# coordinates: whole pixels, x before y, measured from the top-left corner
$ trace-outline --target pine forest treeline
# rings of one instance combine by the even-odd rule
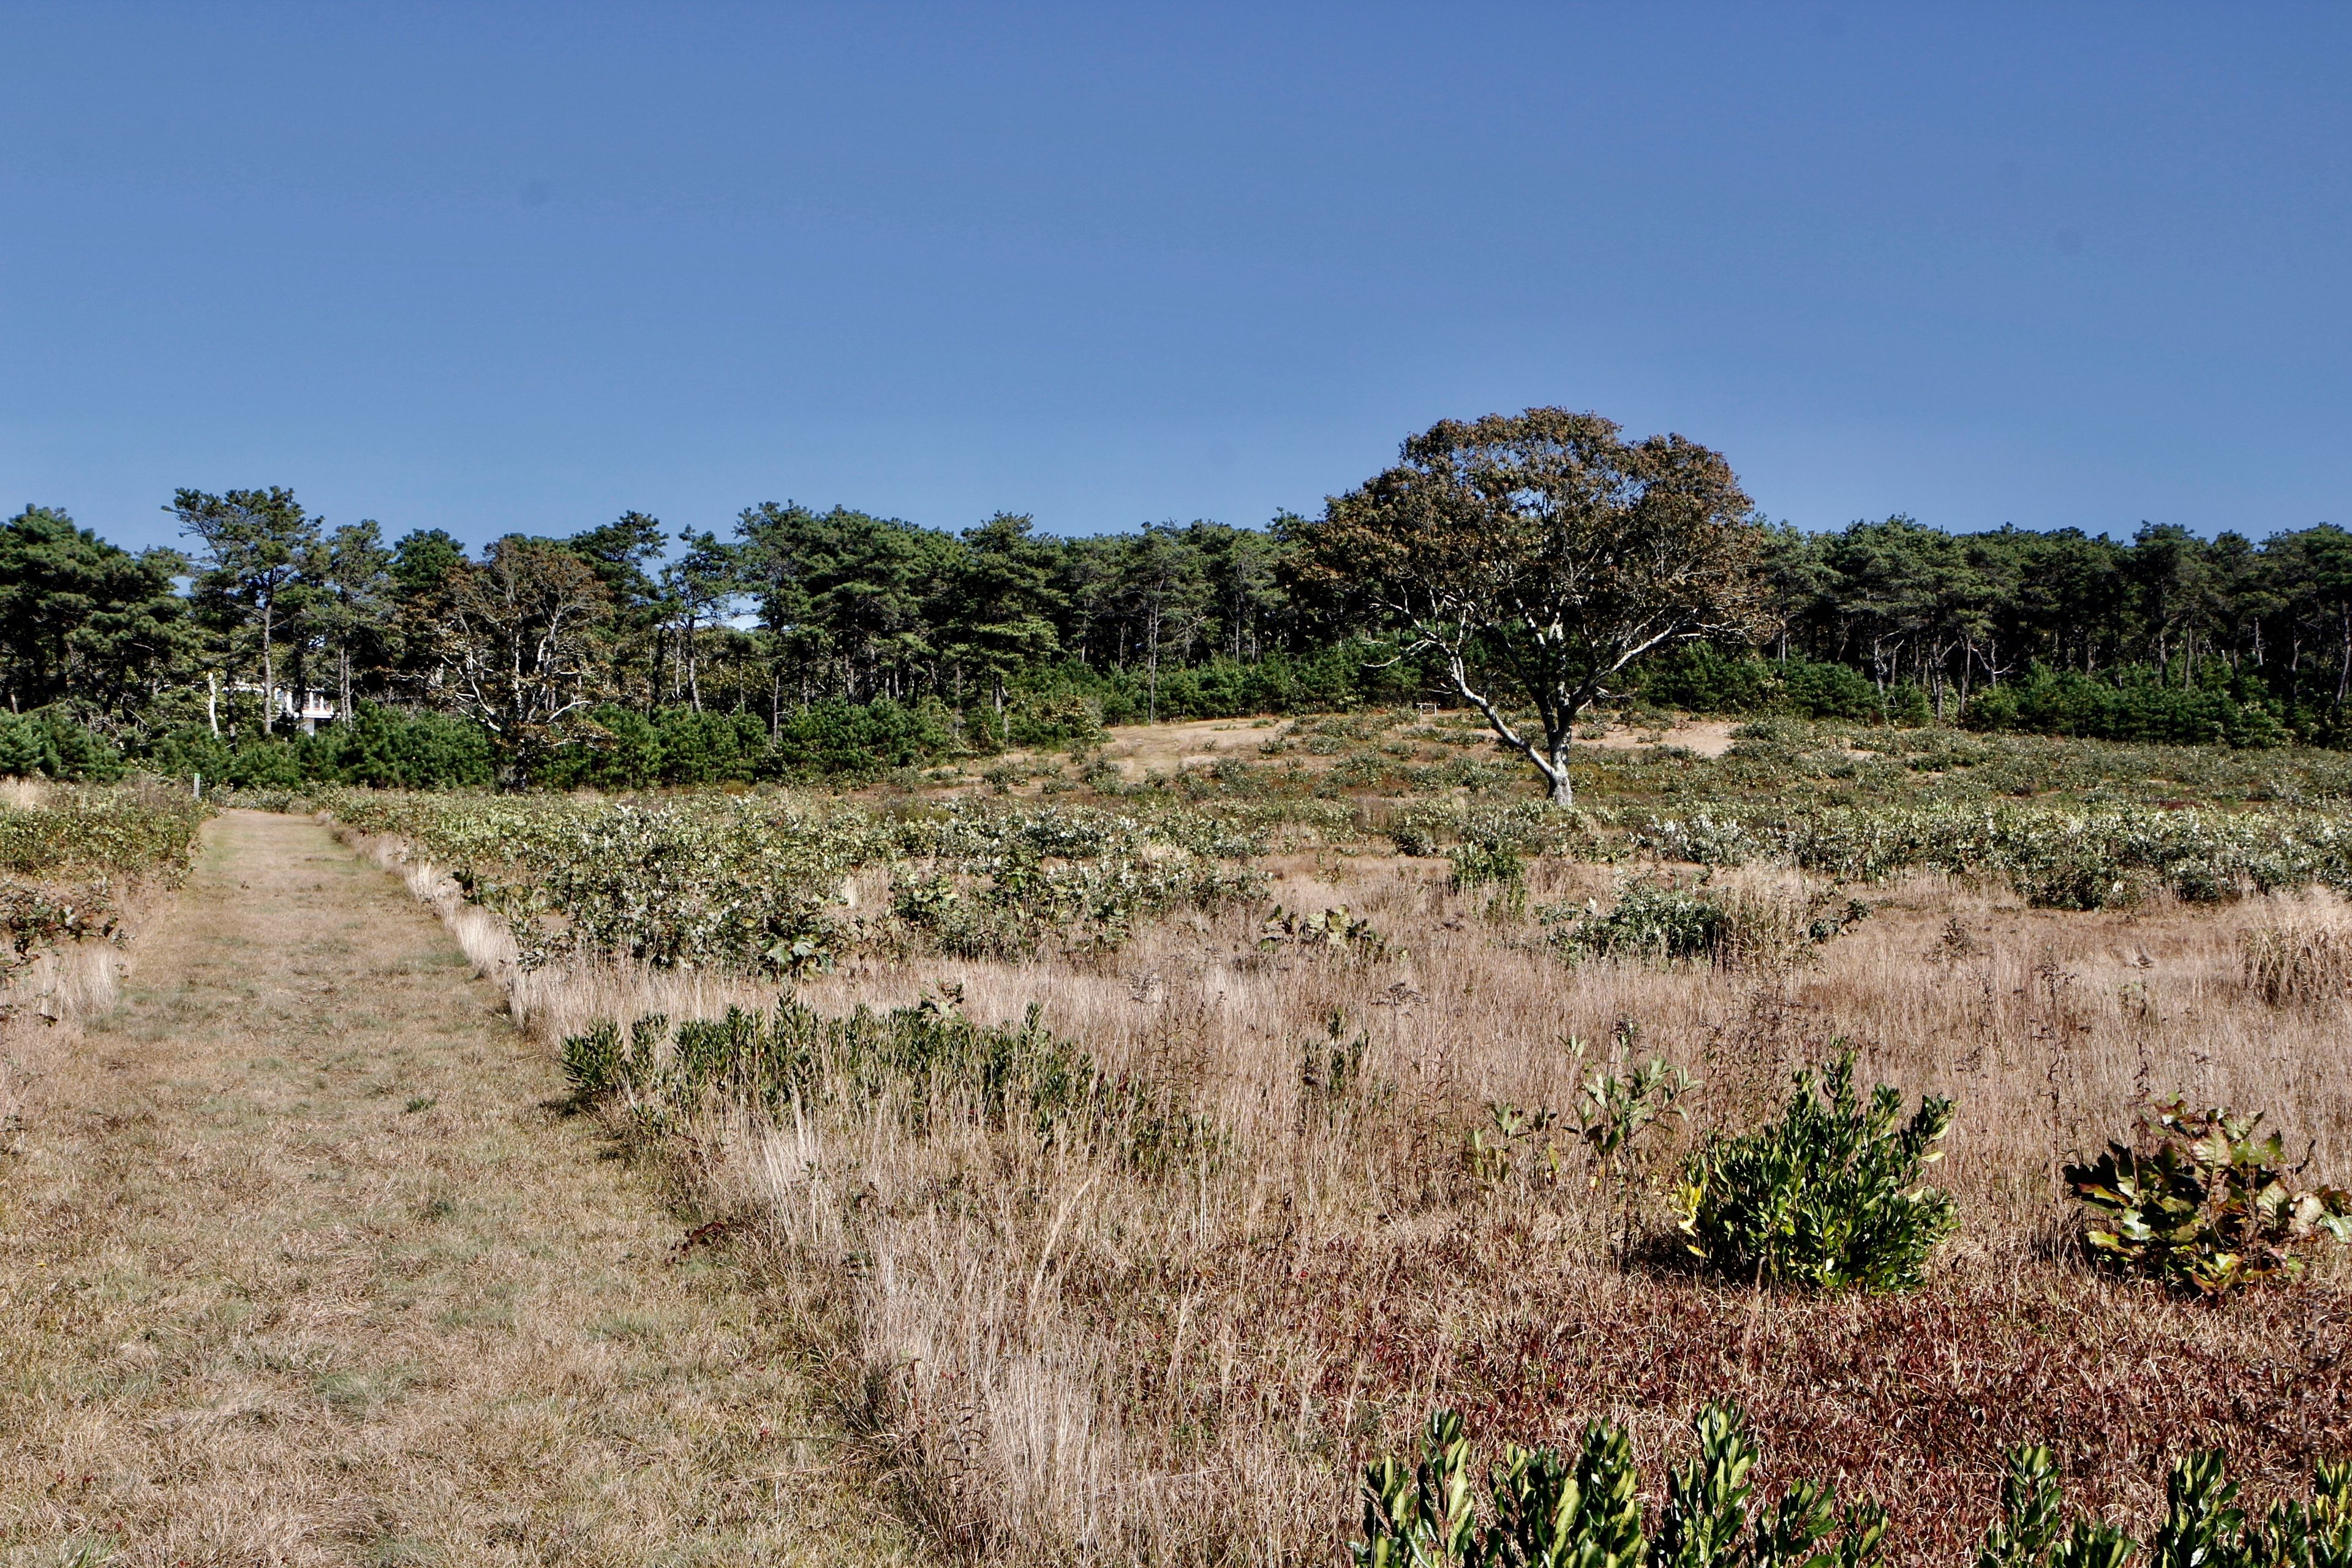
[[[342,773],[384,781],[645,782],[680,772],[652,758],[723,752],[718,770],[892,764],[955,748],[1085,741],[1104,722],[1324,709],[1432,696],[1427,679],[1333,588],[1293,568],[1290,518],[1261,531],[1202,521],[1084,537],[1045,536],[1025,517],[1002,512],[960,532],[787,502],[748,507],[727,531],[671,531],[637,511],[564,538],[501,537],[477,552],[438,529],[389,538],[373,521],[333,525],[273,488],[173,495],[182,547],[128,552],[49,507],[29,506],[0,527],[0,771],[75,773],[128,755],[166,771],[235,770],[236,754],[300,729],[299,711],[264,720],[264,692],[308,693],[349,719],[331,745]],[[2343,742],[2352,682],[2352,533],[2328,524],[2252,538],[2150,524],[2125,542],[2069,529],[1952,534],[1899,517],[1816,535],[1775,526],[1764,555],[1772,631],[1759,648],[1678,647],[1653,658],[1628,696],[1685,707],[2251,744]]]

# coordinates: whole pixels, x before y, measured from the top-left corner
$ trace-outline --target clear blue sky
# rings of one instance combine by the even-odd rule
[[[1361,480],[1435,418],[1560,403],[1719,447],[1769,513],[1817,529],[1904,510],[1940,526],[2280,528],[2352,517],[2352,5],[0,5],[0,503],[55,503],[125,543],[167,541],[170,489],[287,483],[331,519],[491,534],[578,530],[635,507],[677,525],[723,527],[744,504],[793,497],[961,528],[1001,507],[1071,532],[1202,516],[1252,525]]]

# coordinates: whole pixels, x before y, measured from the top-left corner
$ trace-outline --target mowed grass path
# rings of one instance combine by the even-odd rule
[[[672,1206],[655,1174],[619,1158],[591,1119],[562,1114],[561,1075],[514,1030],[431,916],[309,820],[235,812],[212,825],[198,868],[175,906],[141,944],[121,1005],[49,1058],[11,1155],[0,1156],[0,1538],[6,1563],[583,1564],[896,1561],[906,1553],[843,1479],[787,1354],[731,1266],[678,1244],[696,1216]]]

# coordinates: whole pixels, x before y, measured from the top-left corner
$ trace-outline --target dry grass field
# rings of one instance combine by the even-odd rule
[[[1748,1405],[1780,1478],[1813,1473],[1877,1495],[1895,1510],[1904,1558],[1958,1561],[1991,1510],[2000,1447],[2030,1437],[2059,1446],[2085,1502],[2147,1518],[2169,1458],[2193,1446],[2224,1445],[2261,1484],[2299,1483],[2314,1455],[2352,1451],[2352,1279],[2338,1266],[2304,1286],[2210,1309],[2090,1277],[2074,1257],[2057,1164],[2127,1128],[2151,1091],[2268,1110],[2323,1171],[2352,1165],[2345,997],[2276,1010],[2246,992],[2239,936],[2273,921],[2341,922],[2332,900],[2116,915],[2042,913],[1925,878],[1887,889],[1880,914],[1804,969],[1736,973],[1609,962],[1571,971],[1407,868],[1360,862],[1287,868],[1275,895],[1296,909],[1341,901],[1412,951],[1406,961],[1274,960],[1254,950],[1246,919],[1153,930],[1109,963],[932,963],[830,983],[823,1005],[960,986],[969,1010],[1003,1017],[1042,999],[1046,1021],[1124,1072],[1175,1078],[1231,1141],[1171,1177],[1064,1150],[905,1139],[892,1124],[751,1131],[722,1171],[858,1355],[921,1515],[994,1557],[1296,1561],[1327,1555],[1350,1519],[1357,1466],[1370,1450],[1402,1447],[1433,1405],[1460,1405],[1481,1437],[1566,1442],[1594,1415],[1625,1421],[1649,1458],[1673,1447],[1696,1403],[1729,1395]],[[1852,1039],[1866,1076],[1960,1103],[1940,1177],[1963,1201],[1963,1225],[1924,1291],[1906,1297],[1828,1299],[1706,1284],[1681,1268],[1650,1204],[1643,1256],[1612,1260],[1613,1208],[1574,1152],[1553,1182],[1531,1148],[1502,1181],[1473,1180],[1464,1149],[1493,1103],[1570,1110],[1580,1069],[1570,1037],[1603,1052],[1620,1022],[1703,1079],[1700,1125],[1752,1122],[1781,1094],[1786,1071]],[[1336,1011],[1343,1037],[1368,1038],[1359,1089],[1317,1104],[1308,1062]],[[1583,892],[1600,875],[1559,867],[1559,891]]]
[[[723,1562],[921,1558],[999,1564],[1340,1561],[1368,1458],[1407,1450],[1433,1409],[1459,1408],[1483,1453],[1622,1422],[1654,1488],[1704,1402],[1738,1399],[1762,1441],[1764,1492],[1811,1476],[1889,1506],[1895,1562],[1970,1562],[2011,1443],[2052,1443],[2077,1503],[2145,1534],[2175,1458],[2221,1447],[2253,1506],[2301,1490],[2314,1459],[2352,1451],[2352,1265],[2321,1246],[2302,1279],[2202,1301],[2092,1269],[2060,1171],[2165,1097],[2266,1113],[2306,1183],[2352,1178],[2352,917],[2335,871],[2267,893],[2192,859],[2090,910],[2036,907],[2011,876],[1908,869],[1841,886],[1767,858],[1710,867],[1531,849],[1519,884],[1463,883],[1467,848],[1399,854],[1414,799],[1331,792],[1393,761],[1466,825],[1511,789],[1430,755],[1456,742],[1353,720],[1236,731],[1255,754],[1130,773],[931,781],[841,798],[331,802],[345,847],[307,820],[233,815],[106,1018],[50,1033],[8,1173],[7,1319],[9,1541],[25,1562]],[[1668,1188],[1697,1141],[1772,1118],[1796,1072],[1848,1048],[1863,1079],[1957,1102],[1933,1179],[1955,1196],[1958,1224],[1912,1292],[1826,1294],[1709,1278],[1673,1227]],[[1676,742],[1595,759],[1603,828],[1646,832],[1625,801],[1768,803],[1777,788],[1885,811],[1987,784],[2135,803],[2164,843],[2322,845],[2333,761],[1769,735],[1717,757]],[[680,1020],[725,1020],[690,1050],[870,1013],[1003,1041],[1081,1089],[1032,1117],[997,1083],[820,1043],[782,1080],[737,1066],[694,1079]],[[1762,932],[1710,960],[1598,954],[1561,940],[1645,878],[1703,889]],[[1616,1181],[1571,1132],[1589,1075],[1655,1055],[1699,1081]],[[648,963],[576,939],[593,928],[709,953],[749,909],[816,934],[766,950],[790,984],[719,955]],[[567,1097],[559,1066],[644,1019],[649,1057],[618,1089]],[[1275,910],[1361,921],[1346,945],[1267,940]],[[2294,805],[2244,829],[2171,813],[2187,792],[2231,810]],[[1801,936],[1809,910],[1867,905],[1832,936]]]
[[[2298,1488],[2314,1458],[2352,1450],[2352,1272],[2325,1255],[2302,1283],[2208,1306],[2090,1272],[2058,1167],[2120,1135],[2154,1095],[2265,1110],[2314,1173],[2352,1170],[2351,1004],[2341,983],[2273,1001],[2247,970],[2247,942],[2267,933],[2352,935],[2352,914],[2328,892],[2084,912],[2028,909],[2012,894],[1922,873],[1870,887],[1871,918],[1814,952],[1732,968],[1607,960],[1566,963],[1527,913],[1449,886],[1444,867],[1371,852],[1270,857],[1263,900],[1150,923],[1117,952],[990,960],[907,953],[851,963],[799,993],[826,1013],[949,997],[973,1018],[1013,1021],[1030,1005],[1114,1076],[1188,1108],[1215,1133],[1155,1160],[952,1119],[916,1136],[887,1103],[854,1115],[709,1113],[687,1145],[707,1204],[739,1218],[738,1244],[793,1302],[806,1345],[900,1514],[952,1553],[1003,1562],[1325,1562],[1352,1526],[1360,1462],[1405,1447],[1432,1407],[1462,1407],[1477,1439],[1568,1442],[1594,1415],[1626,1423],[1645,1462],[1679,1454],[1696,1405],[1734,1396],[1753,1414],[1772,1484],[1812,1474],[1889,1504],[1899,1561],[1960,1562],[1993,1510],[2001,1448],[2027,1438],[2055,1444],[2083,1503],[2142,1527],[2159,1508],[2166,1465],[2192,1447],[2223,1446],[2258,1498]],[[1960,1200],[1961,1226],[1915,1294],[1835,1297],[1710,1283],[1685,1267],[1658,1189],[1678,1145],[1657,1147],[1622,1258],[1622,1207],[1572,1143],[1521,1139],[1503,1172],[1465,1157],[1499,1105],[1564,1111],[1625,1026],[1639,1054],[1661,1054],[1699,1078],[1690,1130],[1753,1124],[1787,1093],[1788,1074],[1851,1042],[1865,1079],[1955,1098],[1959,1112],[1937,1175]],[[515,976],[527,1016],[550,1048],[598,1018],[765,1007],[772,986],[598,967]],[[1312,910],[1342,904],[1403,952],[1368,957],[1259,947],[1265,904]],[[1612,870],[1545,858],[1531,868],[1528,903],[1611,897]],[[1794,874],[1745,870],[1718,877],[1764,900],[1794,893]],[[498,970],[497,932],[480,929],[475,951]]]

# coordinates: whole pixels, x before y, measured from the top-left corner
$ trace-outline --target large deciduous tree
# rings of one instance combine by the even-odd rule
[[[602,635],[613,614],[611,593],[593,564],[562,543],[517,535],[494,541],[479,564],[455,567],[444,580],[432,630],[449,699],[459,711],[481,723],[517,762],[526,763],[556,742],[561,722],[605,697],[605,649]]]
[[[1713,450],[1672,434],[1628,443],[1616,424],[1595,414],[1542,408],[1467,423],[1444,421],[1403,443],[1399,463],[1290,529],[1306,569],[1342,586],[1403,630],[1409,651],[1436,653],[1456,694],[1481,710],[1497,736],[1532,763],[1557,805],[1573,803],[1568,760],[1577,720],[1636,659],[1675,642],[1700,638],[1751,640],[1766,628],[1759,561],[1765,537],[1727,462]],[[1524,733],[1512,710],[1532,708],[1535,727]]]

